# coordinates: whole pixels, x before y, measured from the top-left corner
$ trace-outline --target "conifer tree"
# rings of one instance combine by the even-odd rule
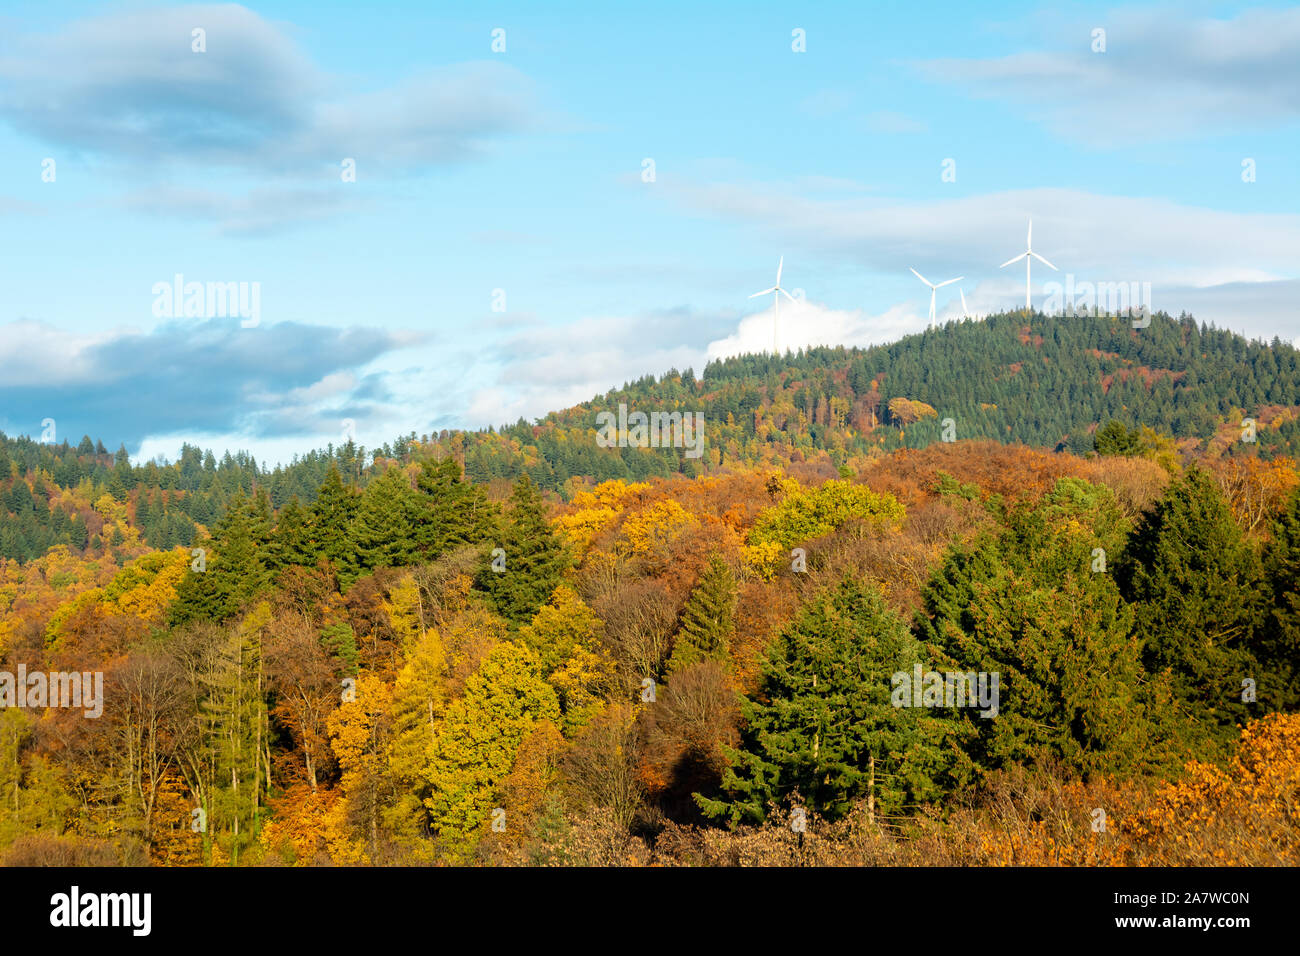
[[[1119,551],[1125,527],[1111,491],[1075,478],[1062,479],[1038,506],[1013,508],[1004,515],[1005,528],[952,548],[923,591],[924,608],[917,616],[916,634],[937,653],[936,670],[999,676],[999,702],[996,718],[986,718],[967,708],[960,716],[961,741],[973,761],[984,768],[1055,758],[1080,771],[1124,772],[1166,755],[1152,750],[1148,703],[1142,699],[1140,651],[1133,634],[1133,611],[1123,600],[1110,574],[1102,570],[1097,550],[1112,555]]]
[[[277,571],[290,566],[313,566],[315,562],[315,553],[311,539],[309,524],[311,514],[300,503],[298,497],[294,494],[280,511],[268,552],[268,566]]]
[[[1244,537],[1213,477],[1193,467],[1145,514],[1132,535],[1122,560],[1116,564],[1116,578],[1126,599],[1134,604],[1135,628],[1148,672],[1168,674],[1174,695],[1210,735],[1225,740],[1236,736],[1236,724],[1249,718],[1250,711],[1242,699],[1243,679],[1259,677],[1259,665],[1250,651],[1259,617],[1258,586],[1260,570],[1255,552]]]
[[[422,559],[430,560],[450,550],[469,544],[477,544],[487,539],[495,528],[496,510],[489,503],[483,490],[464,480],[454,459],[449,457],[441,460],[427,459],[423,462],[416,483],[419,494],[415,503],[415,514],[417,523],[416,546]]]
[[[486,594],[491,605],[501,616],[514,623],[521,624],[531,619],[552,594],[568,564],[568,556],[563,545],[550,526],[544,502],[526,473],[517,481],[511,499],[511,507],[500,547],[505,553],[503,571],[493,570],[491,555],[486,556],[477,574],[477,584]]]
[[[326,558],[338,569],[345,568],[351,559],[352,551],[350,536],[352,522],[357,510],[357,496],[351,488],[344,486],[337,466],[332,465],[318,492],[317,499],[312,510],[311,525],[313,548],[317,558]]]
[[[1300,708],[1300,489],[1293,493],[1273,526],[1273,536],[1264,556],[1265,594],[1269,609],[1261,623],[1256,651],[1262,671],[1258,678],[1257,700],[1262,709],[1291,711]]]
[[[400,567],[411,563],[415,553],[415,512],[414,495],[404,470],[399,467],[392,467],[370,482],[363,493],[350,530],[352,549],[342,560],[340,582],[346,587],[361,573],[383,567]]]
[[[842,818],[858,799],[871,800],[883,813],[895,812],[906,803],[939,797],[942,759],[936,745],[942,721],[891,704],[892,678],[897,671],[910,672],[921,653],[920,646],[877,592],[847,578],[806,606],[766,652],[759,692],[741,699],[746,726],[740,749],[723,748],[731,765],[723,777],[723,795],[715,799],[697,793],[696,801],[707,816],[737,822],[764,820],[770,805],[789,798],[796,790],[806,809],[830,819]]]
[[[734,629],[734,619],[736,607],[736,585],[733,573],[721,556],[715,554],[711,558],[698,584],[689,597],[684,608],[680,626],[668,664],[668,672],[673,673],[686,666],[708,660],[717,661],[725,665],[729,663],[730,642]]]
[[[257,503],[239,495],[231,501],[225,516],[215,527],[212,541],[207,546],[201,570],[190,570],[178,585],[177,598],[170,611],[170,621],[175,624],[196,620],[222,621],[234,615],[270,583],[270,576],[263,559],[263,550],[258,540],[263,534],[264,521]]]

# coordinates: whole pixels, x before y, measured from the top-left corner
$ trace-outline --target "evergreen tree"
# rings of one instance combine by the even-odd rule
[[[1260,674],[1251,646],[1259,616],[1258,586],[1260,571],[1255,553],[1244,537],[1214,479],[1195,467],[1169,486],[1164,496],[1142,517],[1115,572],[1125,598],[1134,604],[1136,633],[1141,643],[1145,668],[1153,674],[1168,673],[1174,695],[1191,716],[1205,724],[1206,732],[1225,740],[1236,736],[1235,725],[1250,716],[1242,697],[1243,680]]]
[[[1264,555],[1265,594],[1269,608],[1261,623],[1255,650],[1262,670],[1257,678],[1257,699],[1263,709],[1292,711],[1300,708],[1300,489],[1293,493],[1273,526],[1273,535]]]
[[[720,556],[715,554],[711,558],[698,584],[689,597],[683,611],[681,623],[668,664],[668,671],[672,673],[686,666],[706,660],[714,660],[726,665],[730,662],[729,652],[736,608],[736,582],[730,568]]]
[[[383,567],[399,567],[411,563],[415,554],[415,508],[414,495],[404,470],[399,467],[392,467],[370,482],[362,495],[350,531],[353,550],[346,558],[340,573],[340,581],[346,588],[361,573]]]
[[[496,525],[496,512],[487,500],[483,490],[464,480],[455,461],[449,457],[439,461],[431,458],[424,461],[417,479],[418,498],[415,507],[418,518],[417,546],[422,559],[431,560],[443,553],[465,545],[481,543],[489,538]]]
[[[352,489],[343,485],[341,475],[337,467],[332,464],[318,492],[311,518],[312,550],[318,557],[327,559],[338,569],[346,568],[352,560],[352,548],[350,534],[353,519],[357,509],[357,496]]]
[[[1154,751],[1146,704],[1141,698],[1140,650],[1133,636],[1133,614],[1100,561],[1119,550],[1126,527],[1110,490],[1079,479],[1062,479],[1037,507],[1017,507],[1003,514],[1005,528],[952,548],[923,591],[923,609],[916,618],[916,634],[939,654],[938,670],[999,676],[998,714],[989,719],[968,708],[962,715],[965,749],[975,764],[988,768],[1054,757],[1079,771],[1126,772],[1165,755]]]
[[[746,724],[741,749],[724,748],[731,765],[723,777],[724,795],[714,799],[696,794],[696,800],[706,815],[735,822],[764,820],[770,806],[797,794],[807,808],[829,819],[841,818],[859,800],[870,799],[881,812],[894,813],[907,803],[935,799],[940,795],[944,761],[937,747],[943,721],[891,704],[893,674],[910,671],[922,652],[919,644],[876,592],[846,577],[838,587],[818,595],[784,630],[765,655],[759,692],[741,700]]]
[[[312,514],[300,504],[298,497],[294,494],[280,511],[268,552],[268,567],[277,571],[286,567],[296,565],[309,567],[314,566],[316,557],[309,525]]]
[[[269,585],[270,576],[263,560],[262,549],[258,542],[263,521],[258,504],[241,495],[232,501],[225,516],[215,528],[210,552],[205,555],[202,571],[190,569],[177,587],[177,599],[169,612],[173,625],[196,620],[222,621],[236,614],[256,595]]]
[[[511,507],[502,542],[505,571],[494,571],[491,556],[487,556],[481,565],[477,577],[478,587],[485,592],[492,607],[507,620],[517,624],[528,622],[553,593],[569,560],[565,548],[553,531],[547,517],[545,504],[530,478],[525,473],[516,483],[511,499]]]

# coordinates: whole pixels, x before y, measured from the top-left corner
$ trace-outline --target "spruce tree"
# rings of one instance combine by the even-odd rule
[[[310,567],[315,565],[316,552],[311,539],[309,524],[311,513],[300,504],[298,497],[294,494],[280,511],[268,552],[268,566],[277,571],[287,567],[297,565]]]
[[[524,473],[517,482],[511,497],[510,513],[499,546],[504,552],[504,571],[493,570],[493,557],[486,554],[477,575],[477,586],[485,592],[490,604],[501,616],[514,623],[521,624],[530,620],[550,597],[568,564],[568,555],[563,545],[550,526],[544,502],[530,478]]]
[[[1136,633],[1141,643],[1144,663],[1149,672],[1168,675],[1174,695],[1191,716],[1204,724],[1206,732],[1223,740],[1236,737],[1236,724],[1249,718],[1251,712],[1242,700],[1243,679],[1259,677],[1259,665],[1250,650],[1259,617],[1258,590],[1260,568],[1254,551],[1244,537],[1214,479],[1195,466],[1169,486],[1164,496],[1143,516],[1115,570],[1117,580],[1126,599],[1134,604]]]
[[[431,560],[446,552],[468,544],[477,544],[487,539],[494,527],[496,514],[482,490],[463,479],[459,466],[449,457],[439,461],[431,458],[424,461],[416,483],[419,494],[415,504],[417,521],[416,544],[422,560]]]
[[[698,584],[689,597],[683,611],[681,623],[668,664],[668,672],[673,673],[686,666],[708,660],[717,661],[725,665],[729,663],[730,641],[733,633],[737,594],[735,580],[730,568],[720,556],[715,554],[711,558]]]
[[[715,799],[696,793],[696,801],[707,816],[736,822],[764,820],[770,806],[797,794],[807,809],[832,820],[843,817],[858,800],[870,800],[881,812],[894,813],[908,803],[934,799],[942,793],[943,759],[938,746],[944,721],[891,703],[893,674],[910,671],[920,658],[921,647],[876,591],[846,577],[838,586],[819,595],[783,631],[764,656],[760,691],[741,700],[746,725],[740,749],[723,748],[730,763],[722,781],[723,794]]]
[[[352,522],[357,509],[357,495],[351,488],[343,485],[338,467],[332,464],[328,473],[318,492],[311,519],[312,549],[317,557],[329,560],[337,569],[346,568],[352,560],[353,549],[350,538]]]
[[[999,676],[999,700],[997,716],[988,719],[968,708],[960,715],[963,747],[975,764],[988,769],[1055,758],[1077,771],[1126,772],[1168,755],[1153,751],[1147,703],[1141,698],[1142,674],[1139,648],[1133,636],[1133,610],[1124,602],[1110,574],[1103,570],[1096,548],[1113,556],[1123,543],[1125,527],[1111,491],[1076,478],[1061,479],[1039,505],[1014,507],[1004,514],[1005,528],[952,548],[923,591],[923,608],[916,618],[916,635],[937,652],[936,670]]]
[[[1265,594],[1269,607],[1261,622],[1255,648],[1262,672],[1258,677],[1257,700],[1262,710],[1300,710],[1300,489],[1293,493],[1273,526],[1273,536],[1264,556]]]
[[[340,580],[346,587],[362,573],[382,567],[399,567],[411,563],[415,552],[415,514],[414,495],[404,470],[399,467],[392,467],[370,482],[363,493],[350,529],[352,550],[342,561]]]

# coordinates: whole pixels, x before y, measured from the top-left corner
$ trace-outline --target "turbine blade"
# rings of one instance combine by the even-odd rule
[[[776,279],[775,287],[779,287],[782,272],[783,264],[783,256],[779,257],[778,269]]]
[[[1019,261],[1030,253],[1023,253],[1003,263],[999,268],[1005,267]]]
[[[784,295],[792,302],[798,301],[788,292],[782,288],[778,288],[779,293]]]
[[[955,282],[959,281],[965,277],[960,275],[959,277],[941,282],[936,285],[935,288],[942,287]]]
[[[969,317],[969,313],[964,295],[964,290],[959,288],[959,292],[961,300],[962,309],[964,317]]]
[[[1033,257],[1037,259],[1044,264],[1056,271],[1060,270],[1043,257],[1037,253],[1031,253]]]
[[[1027,249],[1032,249],[1032,218],[1028,222],[1027,245]]]
[[[931,286],[931,283],[915,269],[909,267],[913,274],[924,283]]]
[[[773,293],[777,291],[776,286],[753,294],[748,297],[751,298],[755,298],[764,295]]]

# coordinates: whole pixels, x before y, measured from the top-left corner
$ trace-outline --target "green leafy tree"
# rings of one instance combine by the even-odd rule
[[[530,649],[505,641],[494,648],[479,669],[466,683],[464,695],[451,706],[430,751],[429,774],[430,795],[426,800],[431,822],[454,860],[467,854],[483,831],[523,741],[540,721],[559,722],[560,710],[554,689],[539,676],[537,659]]]

